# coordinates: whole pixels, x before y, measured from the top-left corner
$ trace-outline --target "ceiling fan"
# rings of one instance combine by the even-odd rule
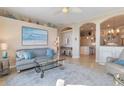
[[[62,14],[60,13],[64,14],[75,13],[81,13],[82,11],[80,8],[76,7],[65,7],[61,8],[58,12],[57,10],[56,14]]]

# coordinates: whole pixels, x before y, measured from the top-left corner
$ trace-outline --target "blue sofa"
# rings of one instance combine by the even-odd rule
[[[47,60],[52,58],[47,56],[47,50],[50,48],[35,48],[33,49],[21,49],[16,51],[16,66],[17,72],[19,72],[26,69],[32,68],[37,65],[36,64],[35,62],[34,64],[35,59],[37,59],[37,62],[42,62],[42,61],[47,59]],[[27,52],[31,52],[32,53],[34,57],[30,59],[19,58],[17,55],[18,52],[24,52],[22,51]]]
[[[105,65],[107,73],[114,75],[115,74],[119,73],[120,74],[124,74],[124,64],[123,66],[124,63],[122,64],[117,64],[121,62],[118,62],[122,60],[124,62],[124,48],[118,58],[108,57],[107,56],[107,61]]]

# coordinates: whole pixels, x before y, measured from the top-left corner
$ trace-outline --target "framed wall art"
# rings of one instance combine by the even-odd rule
[[[47,45],[48,43],[48,31],[46,30],[41,29],[37,28],[35,28],[23,26],[22,29],[22,45]]]

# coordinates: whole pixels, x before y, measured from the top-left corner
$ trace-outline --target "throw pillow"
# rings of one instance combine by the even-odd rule
[[[46,52],[47,57],[52,58],[54,57],[54,50],[52,49],[47,49],[47,54]]]
[[[116,64],[123,65],[124,67],[124,60],[118,60],[114,63]]]
[[[34,58],[34,56],[32,52],[24,52],[23,54],[25,59],[30,59]]]
[[[20,51],[16,52],[16,57],[22,59],[24,59],[23,51]]]

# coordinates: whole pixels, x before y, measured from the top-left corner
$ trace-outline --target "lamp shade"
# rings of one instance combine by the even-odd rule
[[[1,43],[0,47],[1,45],[1,50],[7,50],[8,47],[6,43]]]

